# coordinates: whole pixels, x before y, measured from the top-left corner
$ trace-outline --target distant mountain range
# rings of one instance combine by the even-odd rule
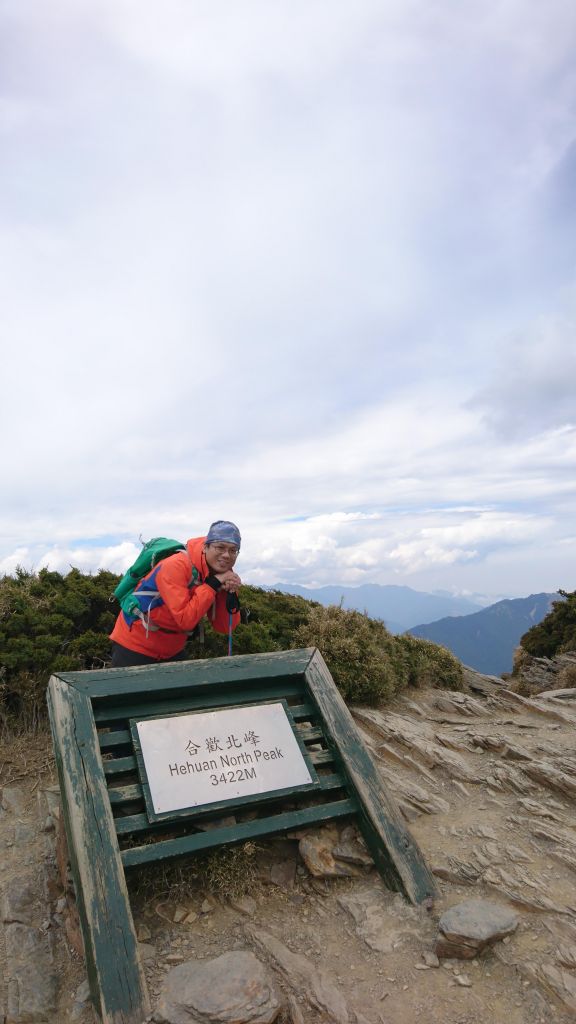
[[[551,609],[552,602],[562,600],[558,593],[540,593],[524,598],[502,600],[479,611],[456,618],[449,617],[409,628],[406,632],[443,645],[449,649],[465,664],[485,674],[498,675],[511,671],[514,651],[523,635],[528,629],[542,621]]]
[[[326,606],[341,603],[344,608],[357,610],[375,618],[383,620],[388,630],[393,633],[401,633],[422,622],[432,622],[447,616],[463,616],[477,611],[482,605],[469,599],[442,594],[438,595],[417,591],[405,586],[367,584],[356,587],[336,586],[325,586],[314,589],[298,585],[277,584],[263,589],[298,595]]]
[[[344,608],[358,610],[383,621],[390,632],[398,634],[407,632],[446,646],[465,664],[483,673],[497,675],[511,671],[514,651],[524,633],[532,626],[539,623],[549,612],[553,601],[562,600],[557,593],[542,593],[523,598],[501,600],[487,607],[470,599],[417,591],[405,586],[366,584],[358,587],[332,586],[309,588],[300,585],[276,584],[263,589],[298,595],[326,606],[341,603]]]

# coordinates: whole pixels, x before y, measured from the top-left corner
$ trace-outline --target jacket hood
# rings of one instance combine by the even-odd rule
[[[203,577],[209,574],[209,569],[205,558],[203,554],[203,550],[206,540],[206,536],[189,539],[186,543],[186,547],[193,564],[201,573]]]

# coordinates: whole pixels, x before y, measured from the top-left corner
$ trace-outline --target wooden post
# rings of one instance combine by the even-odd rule
[[[98,745],[90,699],[55,676],[49,682],[48,701],[70,856],[83,935],[88,976],[93,1003],[104,1024],[142,1024],[150,1012],[147,989],[140,962],[128,897]]]
[[[310,696],[318,708],[330,743],[338,756],[338,766],[348,778],[351,787],[358,799],[360,810],[358,823],[375,862],[386,884],[392,889],[402,891],[411,902],[417,904],[436,896],[436,885],[418,846],[406,827],[399,811],[385,786],[319,651],[316,649],[308,665],[305,675]]]

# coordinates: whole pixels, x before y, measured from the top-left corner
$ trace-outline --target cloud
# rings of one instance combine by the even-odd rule
[[[461,520],[456,524],[426,527],[422,529],[412,539],[398,543],[389,554],[390,559],[397,565],[397,570],[411,573],[436,566],[476,560],[499,549],[535,542],[547,533],[551,522],[542,517],[516,515],[512,516],[498,512],[482,511]]]
[[[566,212],[573,134],[573,3],[557,0],[455,9],[453,4],[392,1],[206,4],[169,0],[161,8],[147,0],[57,0],[49,5],[11,0],[2,7],[7,55],[3,65],[0,275],[4,345],[2,416],[4,501],[0,517],[0,565],[10,572],[22,553],[36,565],[125,568],[139,536],[200,534],[217,515],[238,520],[246,537],[242,558],[253,580],[383,580],[401,573],[435,586],[453,582],[476,591],[475,575],[494,565],[501,591],[506,553],[520,579],[519,550],[532,554],[535,575],[546,578],[574,513],[573,262],[554,198]]]
[[[509,339],[491,372],[492,379],[488,385],[477,392],[469,402],[470,408],[481,410],[485,421],[498,436],[529,436],[557,428],[574,428],[576,424],[576,403],[573,382],[576,377],[576,316],[548,316],[539,318],[522,333]]]

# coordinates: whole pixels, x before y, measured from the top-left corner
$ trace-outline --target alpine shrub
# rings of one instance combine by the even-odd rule
[[[403,656],[408,676],[408,684],[415,687],[430,686],[458,691],[464,689],[464,678],[462,665],[454,655],[446,648],[425,639],[413,636],[408,633],[394,638],[397,645]]]
[[[345,700],[354,703],[377,704],[388,700],[405,687],[427,685],[461,691],[464,686],[463,669],[457,658],[445,648],[428,641],[408,635],[396,636],[389,633],[383,623],[358,612],[335,606],[325,607],[317,606],[310,610],[307,622],[296,630],[291,647],[316,646],[320,650],[337,685]]]
[[[307,622],[298,627],[291,643],[292,648],[317,646],[323,656],[337,686],[345,700],[358,703],[377,704],[392,697],[396,691],[406,685],[407,677],[405,667],[394,646],[394,640],[381,621],[368,618],[365,614],[333,605],[328,607],[316,606],[310,610]]]
[[[576,592],[567,592],[559,589],[559,593],[564,600],[554,601],[551,610],[540,623],[530,628],[521,638],[520,643],[522,648],[532,656],[552,658],[557,654],[576,650]]]

